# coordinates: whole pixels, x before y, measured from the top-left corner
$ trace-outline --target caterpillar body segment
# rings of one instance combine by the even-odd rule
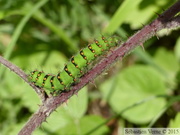
[[[69,62],[64,66],[63,70],[56,75],[48,74],[43,73],[45,72],[35,70],[31,72],[29,76],[29,80],[35,84],[36,86],[41,87],[46,89],[52,93],[60,93],[66,90],[69,90],[70,86],[71,86],[75,83],[78,82],[79,78],[83,76],[88,70],[92,68],[92,66],[98,62],[110,49],[117,46],[118,41],[115,37],[105,38],[103,35],[100,40],[94,40],[94,43],[90,44],[85,48],[81,49],[76,55],[72,56]]]

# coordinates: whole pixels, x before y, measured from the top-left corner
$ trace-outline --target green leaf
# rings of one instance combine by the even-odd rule
[[[180,38],[178,38],[178,39],[175,46],[175,54],[177,58],[179,63],[180,63]]]
[[[153,18],[151,17],[156,17],[158,16],[154,13],[158,13],[162,11],[162,7],[166,8],[167,6],[168,8],[168,5],[173,3],[173,0],[171,1],[157,0],[159,1],[147,1],[141,0],[139,4],[134,5],[134,2],[133,3],[133,4],[131,0],[129,0],[129,4],[130,4],[135,6],[132,7],[134,8],[130,9],[128,9],[132,12],[126,16],[126,21],[125,19],[124,23],[127,22],[125,23],[130,23],[131,27],[135,29],[140,28],[138,27],[142,27],[142,23],[145,24],[149,23],[149,20]]]
[[[22,96],[24,88],[22,87],[24,82],[23,81],[22,79],[13,72],[10,72],[10,69],[7,73],[6,71],[5,74],[1,82],[1,88],[0,92],[1,96],[7,96],[9,98],[20,98]]]
[[[168,82],[169,88],[172,89],[176,86],[175,78],[177,73],[180,68],[180,65],[176,57],[175,58],[175,54],[171,51],[169,51],[164,48],[159,48],[156,52],[155,56],[154,57],[155,62],[160,66],[162,70],[166,72],[166,75],[164,79]]]
[[[79,120],[73,121],[75,122],[70,123],[65,127],[61,129],[58,131],[56,132],[59,134],[66,135],[64,134],[69,135],[82,135],[87,134],[96,135],[100,135],[107,134],[109,130],[108,131],[108,127],[104,124],[103,124],[105,121],[106,120],[98,116],[92,115],[88,115],[90,116],[86,116]]]
[[[123,2],[118,9],[111,20],[108,26],[105,30],[105,31],[109,33],[113,33],[126,19],[127,17],[128,19],[128,15],[130,15],[132,10],[133,12],[135,8],[136,9],[139,4],[141,1],[142,0],[137,0],[133,2],[133,5],[131,0],[127,0]]]
[[[103,93],[103,97],[110,105],[116,113],[121,113],[119,112],[126,111],[121,115],[126,119],[134,123],[141,123],[143,124],[151,121],[155,115],[157,115],[160,110],[164,107],[166,103],[164,99],[160,98],[156,98],[153,96],[164,94],[166,94],[166,89],[165,84],[161,76],[157,71],[150,67],[146,66],[132,66],[122,71],[122,72],[112,79],[105,82],[100,88]],[[126,109],[134,104],[139,102],[143,102],[142,103],[130,108],[129,109],[125,111],[125,109]]]
[[[149,1],[137,0],[133,1],[133,5],[132,3],[132,0],[125,0],[119,7],[118,9],[112,18],[108,26],[104,31],[108,33],[112,33],[120,27],[122,23],[126,23],[131,25],[132,28],[136,29],[140,27],[142,27],[142,23],[144,24],[148,23],[148,21],[156,14],[152,14],[152,13],[159,12],[159,10],[162,10],[161,7],[165,7],[165,5],[167,5],[173,2],[172,0],[171,2],[162,0],[156,1]]]
[[[169,51],[164,48],[159,48],[156,52],[154,59],[155,59],[156,63],[158,63],[158,65],[160,65],[166,72],[174,74],[178,71],[179,67],[178,61],[177,60],[173,52]]]
[[[83,89],[81,89],[77,95],[75,95],[68,100],[70,101],[67,101],[67,105],[63,106],[63,108],[69,115],[71,117],[74,119],[80,119],[85,113],[87,109],[88,100],[87,89],[85,88]]]
[[[23,88],[24,92],[22,97],[22,101],[21,104],[25,106],[33,113],[38,110],[39,106],[38,106],[40,103],[40,101],[39,97],[35,91],[30,87],[27,88],[28,85],[25,86],[24,84],[24,87],[22,86],[24,89]]]
[[[169,126],[167,127],[172,128],[179,128],[180,126],[180,113],[177,113],[175,118],[170,120]]]
[[[12,135],[18,134],[19,130],[20,131],[24,124],[22,123],[15,123],[17,124],[9,125],[6,127],[6,131],[5,129],[3,133],[5,135],[5,134]]]

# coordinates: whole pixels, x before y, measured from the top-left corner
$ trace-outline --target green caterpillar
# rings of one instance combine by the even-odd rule
[[[105,38],[103,35],[100,40],[94,40],[94,43],[90,44],[85,48],[81,49],[79,53],[74,56],[72,56],[70,60],[65,66],[63,70],[56,75],[50,74],[46,74],[42,71],[39,71],[35,70],[31,72],[29,76],[29,80],[35,84],[38,87],[44,88],[48,90],[48,92],[52,93],[56,93],[56,94],[67,90],[71,87],[70,86],[77,82],[79,78],[85,74],[92,66],[94,64],[108,51],[113,47],[117,46],[117,44],[118,40],[114,37]]]

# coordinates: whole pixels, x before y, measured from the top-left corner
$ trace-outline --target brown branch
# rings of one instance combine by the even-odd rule
[[[94,79],[117,60],[121,59],[133,49],[139,45],[142,45],[145,41],[149,39],[153,36],[155,36],[158,31],[164,28],[168,28],[168,29],[180,27],[180,16],[175,17],[175,16],[179,11],[180,13],[180,1],[176,2],[172,7],[167,10],[150,24],[145,26],[145,27],[131,37],[123,44],[115,50],[114,50],[106,57],[102,59],[100,63],[99,63],[92,69],[82,77],[80,78],[80,82],[71,87],[71,90],[65,93],[63,93],[58,96],[54,97],[50,97],[46,99],[39,109],[30,119],[22,129],[19,133],[19,135],[30,135],[37,127],[41,125],[41,123],[45,121],[48,116],[59,106],[70,98],[73,94],[78,92],[81,88]]]

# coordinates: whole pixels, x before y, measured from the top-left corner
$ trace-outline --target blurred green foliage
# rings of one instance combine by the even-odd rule
[[[106,134],[117,134],[121,132],[124,127],[145,127],[153,125],[153,127],[179,127],[180,119],[178,112],[180,104],[179,90],[180,90],[180,31],[171,31],[167,37],[167,31],[158,34],[159,40],[155,37],[144,44],[145,52],[139,47],[121,62],[123,63],[118,62],[111,68],[102,75],[95,82],[96,87],[91,84],[82,89],[77,96],[73,96],[67,103],[60,107],[47,119],[48,123],[44,123],[41,127],[34,132],[34,135],[60,134],[65,135],[76,134],[81,135],[90,133],[95,135]],[[0,54],[21,68],[28,74],[31,70],[38,69],[55,73],[62,69],[66,61],[81,48],[87,45],[88,42],[92,42],[94,38],[101,36],[101,34],[108,34],[110,35],[117,34],[121,40],[125,40],[143,26],[158,16],[154,13],[160,13],[165,9],[175,2],[175,0],[152,0],[148,1],[138,0],[132,2],[132,0],[88,0],[34,0],[30,1],[18,0],[0,0]],[[31,87],[24,82],[16,75],[7,69],[3,70],[1,65],[0,92],[0,134],[5,135],[12,135],[17,134],[22,127],[33,113],[38,109],[38,104],[41,104],[36,94]]]

